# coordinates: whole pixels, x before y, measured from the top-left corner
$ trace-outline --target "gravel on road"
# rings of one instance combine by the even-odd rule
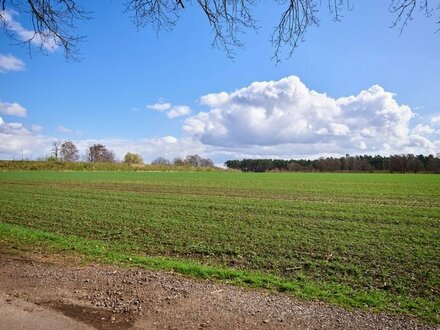
[[[153,271],[136,268],[129,269],[112,266],[94,264],[81,266],[74,262],[69,265],[69,260],[30,253],[25,255],[13,255],[1,253],[0,259],[0,329],[20,329],[38,329],[39,324],[46,329],[81,329],[262,329],[440,329],[436,326],[423,324],[410,317],[347,310],[319,302],[303,301],[284,294],[272,293],[266,290],[252,290],[204,280],[191,279],[174,273]]]

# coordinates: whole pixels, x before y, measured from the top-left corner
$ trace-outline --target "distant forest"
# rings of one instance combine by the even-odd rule
[[[331,157],[312,160],[308,160],[302,159],[298,160],[266,159],[227,160],[224,165],[230,169],[235,169],[247,172],[266,172],[270,171],[301,172],[390,172],[405,173],[409,172],[416,173],[421,172],[436,173],[440,173],[440,154],[427,156],[421,155],[404,154],[402,155],[383,156],[359,155],[354,156],[346,155],[345,157],[335,158]]]

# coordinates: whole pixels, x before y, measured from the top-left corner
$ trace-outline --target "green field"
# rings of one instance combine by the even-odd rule
[[[440,304],[440,175],[272,173],[264,174],[213,172],[0,172],[0,244],[6,247],[27,245],[57,251],[73,251],[97,261],[110,262],[172,270],[199,277],[217,278],[233,283],[284,291],[306,299],[318,299],[343,306],[416,315],[423,320],[439,323]]]

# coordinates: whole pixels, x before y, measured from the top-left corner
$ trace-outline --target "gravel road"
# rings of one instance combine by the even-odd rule
[[[306,302],[281,294],[275,294],[262,290],[250,290],[202,280],[189,279],[174,273],[159,272],[140,269],[129,269],[99,265],[78,266],[76,262],[69,264],[69,260],[32,254],[24,255],[0,254],[0,329],[141,329],[357,329],[440,329],[432,325],[424,325],[409,317],[350,311],[318,302]]]

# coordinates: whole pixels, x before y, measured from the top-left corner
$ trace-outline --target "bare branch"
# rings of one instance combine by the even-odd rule
[[[317,12],[315,0],[290,0],[287,8],[283,13],[280,20],[271,37],[271,42],[275,50],[273,58],[278,62],[280,61],[281,50],[284,45],[288,45],[290,48],[288,55],[289,58],[297,46],[298,46],[299,42],[303,40],[308,27],[311,25],[317,26],[319,23],[316,14]]]
[[[78,44],[83,38],[72,33],[75,29],[74,23],[78,20],[87,19],[87,13],[77,5],[78,0],[0,0],[0,28],[5,32],[7,36],[28,45],[30,51],[32,45],[36,45],[43,51],[50,51],[62,47],[67,58],[75,58]],[[235,50],[243,45],[241,36],[246,30],[257,30],[257,23],[253,15],[254,7],[258,4],[258,0],[193,0],[202,11],[211,27],[213,35],[213,45],[225,51],[228,57],[233,58]],[[288,59],[304,38],[309,27],[319,25],[318,10],[322,5],[322,0],[277,0],[273,2],[281,9],[281,16],[275,27],[270,39],[274,49],[274,58],[279,62],[285,49]],[[182,10],[187,10],[190,0],[124,0],[125,11],[131,13],[134,25],[139,29],[148,25],[153,27],[157,33],[162,30],[172,30],[175,26]],[[426,17],[430,17],[434,9],[430,5],[434,0],[390,0],[389,10],[396,15],[393,26],[399,26],[401,32],[413,17],[416,11],[422,11]],[[343,17],[344,6],[347,6],[346,10],[351,10],[351,0],[327,0],[328,10],[335,21],[340,21]],[[25,13],[32,26],[32,30],[25,29],[17,22],[13,18],[14,13]],[[440,10],[440,4],[435,10]]]
[[[344,5],[345,0],[329,0],[328,3],[329,10],[334,19],[334,21],[340,21],[343,16],[341,14],[343,5]],[[349,7],[349,0],[347,0],[347,7]]]
[[[418,10],[424,13],[426,17],[431,17],[433,10],[429,5],[429,0],[391,0],[391,3],[389,7],[390,12],[396,14],[396,18],[391,26],[394,27],[400,25],[400,32],[402,33],[405,28],[409,22],[413,19],[414,11]]]
[[[204,12],[212,28],[214,35],[213,45],[222,48],[226,51],[228,57],[233,58],[234,54],[234,49],[237,47],[243,46],[243,44],[239,38],[239,35],[247,29],[257,30],[256,22],[252,15],[251,9],[255,4],[253,0],[240,0],[236,1],[220,0],[197,0],[197,1]]]
[[[138,29],[150,25],[158,32],[161,30],[172,30],[174,27],[179,17],[178,12],[180,10],[179,3],[174,0],[131,0],[125,2],[125,12],[131,12],[135,15],[132,18],[134,24]]]
[[[28,0],[17,3],[12,0],[2,0],[2,13],[0,13],[0,19],[3,29],[11,39],[16,40],[23,44],[30,46],[35,44],[43,53],[61,47],[64,51],[66,58],[73,59],[77,59],[77,45],[84,37],[76,35],[72,33],[76,28],[74,22],[80,19],[88,19],[88,13],[78,7],[75,0]],[[28,15],[32,26],[32,30],[28,30],[15,21],[12,17],[16,11],[22,12]],[[27,3],[27,10],[22,9]]]

